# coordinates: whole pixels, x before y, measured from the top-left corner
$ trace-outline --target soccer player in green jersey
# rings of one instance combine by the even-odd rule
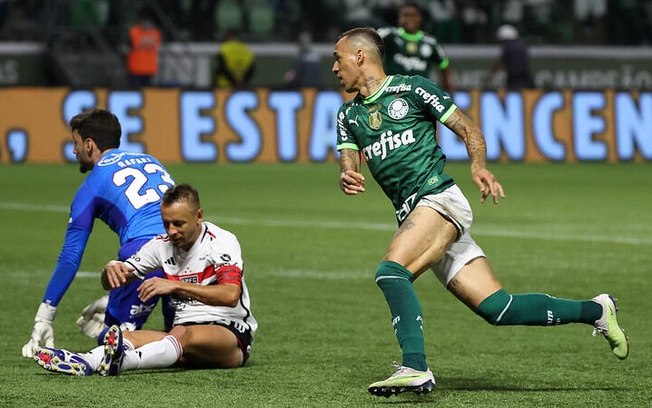
[[[601,294],[590,300],[569,300],[538,293],[511,294],[502,288],[482,250],[471,237],[472,211],[468,201],[449,175],[444,172],[445,157],[435,139],[436,121],[444,124],[465,142],[470,159],[471,177],[481,193],[481,203],[490,197],[496,205],[504,195],[503,187],[486,166],[486,144],[480,130],[435,83],[419,76],[387,75],[383,67],[383,41],[373,28],[355,28],[344,33],[335,46],[333,72],[346,92],[358,92],[354,98],[344,103],[338,112],[337,127],[341,169],[339,186],[346,195],[357,195],[365,191],[365,179],[360,170],[363,155],[372,175],[393,203],[399,226],[374,276],[389,306],[392,324],[403,354],[402,365],[389,378],[369,385],[369,392],[375,395],[388,396],[408,391],[425,394],[435,387],[435,379],[427,364],[423,339],[421,306],[412,285],[414,280],[430,268],[448,290],[477,314],[492,324],[546,326],[574,323],[590,324],[607,339],[614,355],[625,360],[629,351],[627,338],[617,323],[615,301],[609,294]]]
[[[385,60],[385,71],[390,74],[419,75],[428,78],[434,66],[440,71],[440,83],[447,92],[453,92],[454,88],[452,73],[449,67],[449,60],[436,38],[422,31],[423,14],[419,4],[409,2],[401,5],[398,11],[398,27],[385,27],[378,29],[378,33],[384,41],[386,53]]]

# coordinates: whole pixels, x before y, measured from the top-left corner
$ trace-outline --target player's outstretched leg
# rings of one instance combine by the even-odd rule
[[[393,375],[385,380],[376,382],[372,384],[367,388],[372,395],[388,397],[409,391],[419,394],[425,394],[433,390],[436,384],[435,378],[430,370],[424,371],[420,371],[404,366],[399,366]]]
[[[593,332],[594,336],[600,333],[606,338],[614,355],[623,360],[628,357],[629,351],[628,339],[618,323],[616,314],[617,312],[616,300],[610,294],[600,294],[592,299],[603,306],[603,313],[601,318],[595,322],[595,328]]]
[[[34,359],[38,365],[49,371],[78,376],[87,376],[92,374],[92,370],[89,362],[80,355],[66,350],[46,347],[39,347],[34,355]]]
[[[118,375],[124,354],[123,351],[123,342],[122,331],[118,325],[114,325],[109,327],[104,336],[103,345],[104,343],[104,355],[102,360],[98,369],[98,374],[105,376],[114,376]]]

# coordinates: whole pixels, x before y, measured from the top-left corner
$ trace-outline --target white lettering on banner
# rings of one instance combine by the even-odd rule
[[[210,92],[197,92],[191,91],[180,94],[180,125],[181,133],[180,138],[181,156],[185,162],[209,162],[216,161],[218,157],[217,145],[213,142],[205,141],[202,136],[208,134],[215,133],[217,125],[214,118],[205,114],[204,112],[214,108],[216,103],[215,94]]]
[[[145,146],[139,142],[133,142],[131,136],[142,133],[145,127],[142,117],[131,113],[143,109],[145,102],[142,91],[113,91],[108,96],[108,104],[110,111],[116,115],[120,122],[122,130],[122,134],[120,144],[121,149],[137,153],[145,153]]]
[[[509,157],[518,160],[523,160],[526,154],[525,145],[525,130],[523,110],[523,106],[524,102],[521,94],[511,93],[505,96],[504,101],[502,101],[497,94],[488,92],[481,95],[481,117],[486,118],[491,117],[491,120],[485,121],[483,124],[482,130],[486,140],[487,148],[487,158],[491,160],[496,160],[500,158],[502,152],[505,151]]]
[[[573,131],[576,157],[580,160],[594,161],[592,160],[604,160],[608,155],[608,149],[607,144],[603,141],[596,140],[595,135],[603,133],[606,129],[606,122],[604,117],[596,115],[596,111],[604,108],[606,101],[603,92],[583,92],[576,95],[573,101]]]
[[[225,150],[226,156],[231,160],[239,162],[248,162],[254,160],[262,148],[262,137],[259,124],[250,116],[249,111],[256,109],[259,105],[259,97],[255,92],[247,91],[234,92],[227,100],[225,108],[227,112],[225,116],[229,125],[240,137],[240,141],[227,143]]]
[[[279,159],[284,162],[294,161],[299,156],[298,145],[296,138],[298,135],[297,111],[305,104],[302,94],[298,92],[273,92],[269,98],[269,105],[276,113],[277,120],[276,122],[277,140],[277,144]]]
[[[567,151],[565,145],[555,139],[555,130],[551,119],[556,112],[563,107],[563,96],[557,92],[552,92],[543,95],[534,109],[532,121],[534,132],[534,137],[537,142],[537,146],[543,155],[550,160],[561,161],[566,157]]]
[[[177,93],[153,94],[141,90],[124,91],[72,90],[63,97],[61,104],[61,120],[65,124],[75,115],[89,108],[104,107],[116,113],[122,125],[122,142],[133,152],[148,150],[156,154],[162,148],[157,142],[159,135],[152,133],[146,121],[159,116],[151,113],[147,101],[154,98],[176,98],[164,103],[178,103],[178,117],[159,118],[168,124],[173,137],[178,137],[178,145],[165,147],[171,156],[177,154],[183,162],[248,162],[261,160],[262,152],[266,152],[265,160],[270,160],[289,161],[306,160],[316,162],[328,161],[335,153],[337,134],[343,134],[347,143],[355,142],[348,131],[356,132],[359,126],[348,122],[348,116],[336,116],[342,101],[341,93],[333,91],[310,92],[298,91],[243,91],[219,94],[226,98],[218,104],[216,91],[181,90]],[[458,108],[476,113],[485,136],[489,160],[611,161],[652,160],[652,92],[603,91],[500,92],[456,92],[454,98]],[[33,125],[21,122],[8,115],[0,134],[1,142],[11,149],[1,159],[13,162],[43,161],[47,158],[33,159],[31,146],[47,146],[49,135],[34,134]],[[392,150],[414,141],[412,133],[391,133],[387,132],[370,145],[360,148],[367,159],[386,158]],[[468,160],[463,143],[446,128],[440,127],[438,141],[449,160]],[[47,149],[52,152],[52,160],[76,161],[71,140],[67,140]],[[442,97],[413,86],[412,92],[433,108],[443,110]],[[50,98],[49,93],[61,91],[44,89],[41,99]],[[60,127],[61,123],[45,124],[44,128]],[[351,116],[352,121],[362,125],[362,118]],[[230,139],[222,143],[217,143],[226,133]],[[138,142],[130,140],[138,134]],[[218,123],[218,118],[225,118],[223,123]]]
[[[339,92],[325,91],[317,94],[314,103],[314,113],[312,119],[312,124],[309,137],[309,156],[311,160],[320,162],[326,160],[330,152],[335,152],[337,141],[335,136],[336,132],[336,124],[334,119],[342,102],[341,96]]]
[[[620,92],[615,97],[615,115],[618,119],[616,122],[616,146],[618,157],[623,160],[629,160],[633,159],[635,151],[638,149],[645,158],[652,158],[652,93],[648,93],[641,95],[638,99],[638,106],[630,94],[625,92]]]

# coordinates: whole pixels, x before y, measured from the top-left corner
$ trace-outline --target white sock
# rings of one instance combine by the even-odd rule
[[[104,345],[98,346],[92,349],[86,353],[79,353],[82,357],[88,361],[92,370],[92,371],[96,372],[98,368],[103,359],[104,355]],[[128,339],[123,339],[123,345],[124,349],[128,350],[129,349],[133,350],[134,348],[132,343]]]
[[[131,344],[131,341],[123,337],[123,348],[126,350],[131,350],[135,349],[135,348],[132,342]]]
[[[86,353],[80,353],[81,356],[88,361],[93,372],[97,371],[98,368],[103,358],[104,354],[104,346],[99,346],[92,349]]]
[[[181,347],[176,338],[168,335],[161,340],[149,343],[135,350],[125,350],[122,364],[121,371],[138,369],[163,368],[168,367],[176,362],[183,352]]]

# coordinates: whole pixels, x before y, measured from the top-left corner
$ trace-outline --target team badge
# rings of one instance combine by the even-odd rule
[[[415,54],[416,53],[418,48],[418,44],[415,42],[407,42],[406,47],[407,52],[411,54]]]
[[[374,130],[379,130],[382,124],[382,118],[380,110],[381,105],[375,104],[369,108],[369,126]]]
[[[405,100],[401,98],[397,98],[391,102],[388,108],[388,113],[390,117],[396,120],[401,119],[406,116],[409,110],[409,106]]]

